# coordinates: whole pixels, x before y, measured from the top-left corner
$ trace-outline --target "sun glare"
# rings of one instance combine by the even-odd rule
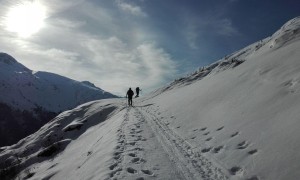
[[[33,2],[28,2],[20,4],[17,5],[11,8],[6,17],[5,21],[6,29],[9,31],[17,33],[19,36],[24,37],[28,37],[37,32],[38,32],[43,25],[45,17],[46,17],[46,10],[44,6],[37,1],[31,1]]]

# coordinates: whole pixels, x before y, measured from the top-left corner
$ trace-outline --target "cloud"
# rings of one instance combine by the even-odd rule
[[[146,13],[142,11],[141,7],[138,6],[133,4],[126,3],[126,2],[121,0],[117,0],[116,3],[119,8],[125,12],[133,15],[142,17],[146,17],[147,15]]]
[[[80,81],[89,80],[105,90],[121,95],[130,87],[141,87],[147,92],[154,89],[173,78],[176,71],[176,65],[170,55],[163,49],[158,46],[153,42],[146,42],[135,45],[130,45],[115,36],[107,37],[102,37],[75,31],[70,29],[66,26],[56,27],[52,29],[52,34],[38,41],[19,40],[15,40],[11,38],[0,38],[1,42],[5,42],[0,47],[2,49],[14,56],[17,60],[25,65],[29,68],[35,70],[54,72]],[[54,43],[49,41],[59,34],[61,38],[57,38]],[[50,44],[41,44],[46,41]],[[13,50],[17,47],[18,51]],[[2,46],[4,44],[7,46]]]
[[[213,29],[214,29],[217,34],[225,36],[232,36],[239,35],[239,31],[234,27],[231,20],[226,18],[224,19],[220,19],[215,21],[215,23],[211,24]]]
[[[48,2],[47,8],[54,7],[48,15],[44,28],[34,35],[26,39],[19,38],[15,35],[0,29],[0,50],[10,54],[14,57],[21,63],[33,70],[47,71],[55,73],[81,81],[86,80],[91,81],[101,88],[108,91],[121,95],[123,95],[129,87],[134,87],[139,86],[146,92],[153,90],[174,78],[177,66],[170,54],[151,38],[151,32],[146,31],[125,18],[117,16],[121,6],[123,10],[134,15],[146,16],[138,6],[128,4],[120,1],[120,7],[116,7],[114,3],[110,4],[101,4],[104,6],[97,6],[90,2],[77,0],[75,4],[69,3],[61,3],[57,1],[58,4]],[[109,9],[105,7],[115,7],[115,9]]]
[[[221,38],[232,37],[240,35],[240,33],[237,28],[233,25],[232,21],[228,18],[222,18],[211,16],[203,16],[203,17],[195,19],[196,18],[190,18],[190,17],[186,19],[186,27],[184,30],[185,37],[188,44],[191,49],[199,49],[198,45],[200,40],[203,39],[207,39],[208,37],[215,38]]]
[[[46,0],[39,0],[40,2],[41,3],[47,7],[48,7],[48,11],[49,15],[52,15],[57,13],[62,12],[66,10],[77,6],[84,3],[84,2],[88,0],[75,0],[69,1],[53,0],[50,1]]]
[[[199,37],[198,26],[193,23],[189,23],[187,26],[186,31],[185,29],[185,34],[187,42],[190,48],[195,50],[199,49],[199,46],[197,44],[197,40]]]
[[[99,81],[107,84],[106,87],[110,86],[109,89],[113,92],[116,88],[124,92],[129,86],[134,87],[138,86],[143,87],[146,89],[152,89],[172,78],[176,71],[176,66],[170,55],[153,43],[146,42],[137,46],[129,48],[126,43],[115,37],[111,37],[107,39],[87,39],[85,45],[89,50],[91,55],[90,60],[91,66],[96,67],[95,72],[99,77]]]

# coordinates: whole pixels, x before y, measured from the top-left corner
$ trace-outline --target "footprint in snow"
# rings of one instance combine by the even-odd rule
[[[195,139],[197,137],[195,136],[193,137],[191,137],[191,139]]]
[[[193,129],[193,131],[197,131],[199,129]]]
[[[223,129],[225,127],[223,126],[219,128],[215,131],[219,131]]]
[[[136,128],[140,128],[140,125],[136,125]]]
[[[120,137],[118,143],[121,143],[119,144],[124,143],[124,141],[123,137]]]
[[[147,161],[143,159],[138,157],[136,157],[132,159],[131,162],[134,163],[138,164],[142,162],[146,162]]]
[[[135,157],[138,156],[134,153],[129,153],[128,156],[133,157]]]
[[[123,151],[118,151],[114,153],[114,156],[117,156],[123,153]]]
[[[232,175],[235,175],[240,173],[244,170],[242,168],[238,166],[236,166],[232,167],[229,171]]]
[[[116,160],[119,160],[121,158],[121,154],[124,152],[120,151],[122,152],[116,152],[114,153],[114,157],[112,157]]]
[[[133,146],[137,143],[135,142],[131,142],[126,144]]]
[[[123,168],[119,168],[115,170],[114,170],[110,173],[110,177],[114,177],[113,176],[123,170],[121,169]]]
[[[136,147],[132,149],[129,149],[129,151],[144,151],[144,149],[139,147]]]
[[[205,127],[200,130],[203,131],[204,131],[208,128],[206,127]]]
[[[237,149],[246,149],[249,145],[250,144],[245,141],[244,141],[240,143],[239,142]]]
[[[117,156],[112,157],[116,160],[120,160],[121,156],[119,155]]]
[[[177,129],[181,127],[182,126],[178,126],[176,127]]]
[[[254,150],[251,150],[247,153],[250,155],[256,154],[258,150],[256,149],[252,149]]]
[[[117,167],[118,163],[115,163],[109,166],[110,171],[111,170],[113,170]]]
[[[153,172],[149,170],[143,169],[145,170],[142,169],[141,171],[145,174],[152,176],[153,174]]]
[[[128,172],[132,174],[135,174],[137,172],[134,168],[130,167],[128,167],[127,169],[127,173]]]
[[[232,134],[231,137],[234,137],[238,135],[239,133],[240,132],[236,132]]]
[[[221,149],[223,149],[224,146],[220,145],[222,146],[215,147],[213,150],[214,153],[219,153]]]
[[[208,141],[212,140],[212,137],[210,137],[205,140],[206,141]]]
[[[200,151],[203,153],[209,152],[209,151],[213,148],[209,147],[207,148],[205,148]]]
[[[90,156],[92,153],[92,151],[88,151],[87,154],[87,156]]]
[[[206,135],[205,136],[211,133],[209,132],[207,132],[202,135]]]

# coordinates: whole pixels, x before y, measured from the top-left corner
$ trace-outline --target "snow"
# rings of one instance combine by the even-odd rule
[[[0,76],[0,101],[9,105],[17,109],[26,110],[31,110],[37,107],[41,107],[48,111],[55,112],[59,112],[73,108],[83,103],[94,100],[115,97],[117,97],[95,86],[91,83],[87,81],[81,82],[76,81],[53,73],[37,71],[32,71],[16,61],[14,58],[9,55],[4,53],[0,53],[0,69],[1,67]]]
[[[300,178],[300,144],[299,140],[300,130],[299,112],[300,104],[300,51],[299,30],[300,18],[295,18],[287,23],[272,36],[251,45],[226,57],[207,67],[202,68],[188,76],[177,80],[143,97],[135,98],[133,107],[128,107],[126,99],[109,99],[89,102],[71,110],[62,113],[35,133],[12,146],[1,148],[0,159],[0,169],[14,163],[19,164],[17,176],[22,179],[99,179],[194,179],[215,180],[222,179],[270,180],[283,179],[292,180]]]
[[[0,53],[0,106],[1,104],[0,113],[1,114],[0,121],[0,146],[12,144],[32,133],[35,132],[43,125],[59,113],[66,110],[74,108],[81,104],[94,100],[117,97],[116,96],[97,87],[93,84],[87,81],[79,82],[53,73],[37,71],[33,71],[19,63],[11,56],[4,53]],[[19,132],[15,132],[17,128]]]

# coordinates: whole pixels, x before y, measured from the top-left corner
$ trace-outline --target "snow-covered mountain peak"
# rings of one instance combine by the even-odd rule
[[[3,53],[0,56],[0,65],[1,69],[0,74],[0,82],[2,85],[0,88],[1,92],[0,97],[0,101],[18,109],[24,110],[24,109],[28,110],[36,108],[38,106],[53,112],[58,112],[69,109],[86,102],[98,99],[117,97],[99,88],[97,88],[90,82],[88,86],[84,83],[53,73],[40,71],[32,71],[16,61],[14,58],[7,54]]]
[[[250,59],[271,53],[271,52],[288,45],[300,39],[300,17],[297,17],[285,23],[278,31],[276,31],[273,35],[262,40],[256,42],[223,58],[209,65],[200,68],[194,72],[184,77],[179,78],[175,80],[168,85],[161,88],[152,93],[155,95],[157,95],[165,91],[184,86],[190,84],[194,82],[202,79],[209,75],[212,75],[226,70],[233,69]]]
[[[278,34],[276,33],[292,30],[299,29],[300,27],[300,16],[299,16],[297,17],[296,17],[290,20],[283,25],[275,34]]]
[[[27,68],[18,62],[12,57],[5,53],[0,53],[0,136],[0,146],[7,145],[14,143],[28,135],[34,132],[60,112],[70,109],[87,102],[100,99],[113,98],[116,96],[92,85],[92,83],[89,85],[83,83],[54,73],[38,71],[33,71]],[[17,132],[14,132],[16,129],[21,129]]]
[[[270,48],[272,48],[276,49],[281,47],[291,42],[291,41],[295,41],[299,39],[300,37],[300,17],[297,17],[293,19],[284,24],[281,28],[272,35],[272,39],[270,42]]]

